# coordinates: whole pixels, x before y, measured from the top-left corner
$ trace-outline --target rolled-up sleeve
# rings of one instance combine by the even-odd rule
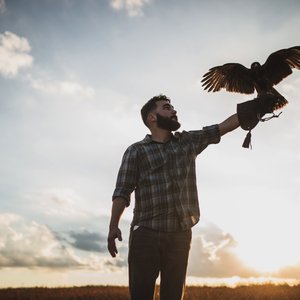
[[[118,197],[120,197],[126,200],[128,207],[130,204],[130,197],[131,193],[135,190],[138,170],[137,163],[137,150],[134,146],[130,146],[125,152],[123,156],[120,168],[118,173],[115,190],[114,190],[112,198],[113,200]]]
[[[202,128],[202,130],[193,131],[189,131],[194,146],[194,150],[196,154],[198,154],[202,152],[209,144],[216,144],[220,142],[221,134],[220,136],[219,126],[217,124],[208,126]]]

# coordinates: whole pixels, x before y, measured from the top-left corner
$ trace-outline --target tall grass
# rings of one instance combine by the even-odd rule
[[[128,287],[104,286],[86,286],[84,287],[60,288],[12,288],[0,289],[0,300],[129,300]],[[300,285],[293,286],[285,285],[279,285],[265,284],[263,285],[240,286],[235,288],[225,287],[202,287],[190,286],[186,287],[184,300],[267,300],[300,300]],[[155,300],[159,300],[159,288],[157,288],[156,293]]]

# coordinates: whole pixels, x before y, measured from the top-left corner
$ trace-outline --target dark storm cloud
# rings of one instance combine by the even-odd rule
[[[84,230],[79,232],[71,231],[69,234],[70,238],[74,241],[69,242],[69,244],[78,249],[86,251],[105,252],[107,248],[106,245],[106,237],[103,235],[97,232],[89,232],[88,230]]]

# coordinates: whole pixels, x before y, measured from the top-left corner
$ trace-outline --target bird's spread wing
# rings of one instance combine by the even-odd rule
[[[262,66],[266,75],[273,84],[277,84],[286,77],[292,73],[292,68],[296,68],[296,69],[300,70],[300,46],[297,46],[286,49],[282,49],[273,53],[267,58],[266,62]]]
[[[207,73],[203,75],[202,84],[205,90],[215,92],[220,90],[223,88],[230,92],[235,92],[247,94],[252,94],[255,90],[254,83],[252,79],[250,70],[241,64],[235,63],[228,63],[221,66],[217,66],[210,69]]]

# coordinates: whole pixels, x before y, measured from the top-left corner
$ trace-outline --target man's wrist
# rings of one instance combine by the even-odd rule
[[[119,228],[118,224],[110,224],[109,226],[109,230],[114,230]]]

